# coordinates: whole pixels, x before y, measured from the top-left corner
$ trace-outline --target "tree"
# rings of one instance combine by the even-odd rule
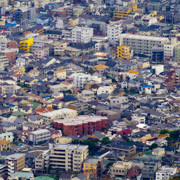
[[[150,149],[153,149],[158,147],[159,146],[155,143],[153,143],[150,147]]]
[[[106,137],[102,139],[101,143],[104,145],[109,144],[111,142],[109,138],[107,137]]]
[[[160,134],[166,134],[170,132],[166,129],[162,129],[160,132]]]

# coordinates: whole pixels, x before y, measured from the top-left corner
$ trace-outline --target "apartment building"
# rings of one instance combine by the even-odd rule
[[[172,167],[162,166],[161,168],[156,171],[156,180],[169,180],[171,176],[172,178],[177,172],[177,168],[176,167]]]
[[[9,151],[10,149],[10,142],[9,141],[1,140],[0,138],[0,150],[3,151]]]
[[[95,96],[93,91],[89,90],[84,90],[80,93],[78,93],[78,100],[83,102],[87,102],[94,101],[95,100]]]
[[[177,41],[177,38],[172,38],[170,42],[166,44],[164,44],[164,57],[165,59],[169,58],[173,58],[175,54],[175,47],[179,45],[180,45],[180,42]]]
[[[86,83],[92,79],[92,76],[88,74],[82,73],[77,73],[72,75],[73,79],[73,83],[76,88],[83,89],[85,84]]]
[[[113,24],[108,24],[107,27],[107,35],[109,42],[109,43],[114,45],[118,44],[119,38],[119,36],[122,32],[122,25],[119,23],[111,23]]]
[[[73,117],[77,116],[77,111],[75,110],[70,109],[66,108],[61,108],[63,109],[55,110],[50,112],[46,112],[41,114],[44,118],[47,123],[51,123],[52,121],[52,120],[65,118],[66,117]]]
[[[26,53],[29,53],[31,49],[31,47],[33,44],[33,38],[29,38],[26,40],[20,41],[20,50],[22,50]]]
[[[79,172],[81,171],[83,162],[87,159],[88,153],[88,147],[87,145],[83,145],[65,144],[57,144],[51,152],[50,156],[49,157],[49,164],[51,168],[51,169],[55,169],[68,171]]]
[[[72,34],[72,42],[77,43],[88,43],[92,40],[93,34],[93,28],[83,27],[75,27],[74,29],[73,27]]]
[[[96,178],[100,177],[102,169],[101,171],[102,164],[102,160],[101,159],[93,158],[89,158],[85,160],[83,164],[83,174],[84,174],[89,177],[92,178]]]
[[[117,49],[117,58],[119,58],[125,61],[128,60],[130,60],[131,55],[130,46],[124,45],[120,46],[118,46]]]
[[[4,83],[0,83],[0,93],[4,95],[4,94],[15,93],[15,85]]]
[[[0,70],[5,70],[5,68],[7,68],[9,64],[9,60],[8,60],[7,56],[0,54]]]
[[[0,134],[0,139],[3,140],[11,142],[13,142],[14,137],[12,132],[8,132]]]
[[[165,44],[169,42],[169,39],[164,37],[145,36],[141,35],[129,34],[121,34],[120,37],[120,46],[123,45],[128,45],[133,50],[135,54],[141,54],[149,56],[151,56],[152,50],[152,48],[157,47],[164,47],[164,43]]]
[[[7,36],[0,35],[0,52],[5,50],[7,47],[7,45],[9,41],[6,37]]]
[[[117,177],[122,178],[126,177],[128,170],[131,168],[132,164],[133,163],[129,162],[117,161],[117,162],[113,164],[113,165],[110,169],[111,178],[112,177]]]
[[[113,13],[113,17],[116,19],[124,19],[128,18],[129,14],[132,12],[137,10],[137,4],[130,4],[127,6],[121,6],[117,7]]]
[[[174,61],[179,62],[180,60],[180,45],[179,45],[175,47],[174,57]]]
[[[108,121],[107,117],[103,116],[93,116],[81,115],[83,116],[78,116],[70,118],[70,117],[58,120],[55,120],[54,123],[53,122],[55,128],[61,128],[64,134],[67,135],[77,136],[81,136],[89,134],[91,134],[95,131],[101,131],[103,132],[107,130],[108,126]]]
[[[32,144],[38,144],[46,142],[49,140],[50,140],[50,131],[46,129],[38,129],[37,131],[33,131],[29,133],[28,134],[28,140],[32,142],[34,143]]]
[[[16,171],[21,171],[25,166],[25,154],[19,153],[17,153],[12,155],[6,156],[6,161],[5,159],[6,164],[8,167],[8,173],[9,175],[15,172]]]

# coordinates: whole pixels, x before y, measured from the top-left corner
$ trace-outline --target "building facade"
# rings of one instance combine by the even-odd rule
[[[36,131],[34,131],[29,133],[28,136],[29,141],[33,142],[33,144],[37,144],[41,143],[46,142],[49,140],[50,140],[50,131],[46,129],[40,129]]]
[[[88,135],[86,134],[91,134],[95,131],[102,131],[106,132],[106,131],[108,127],[108,121],[107,117],[99,116],[89,116],[81,115],[83,116],[79,116],[71,118],[65,118],[61,120],[55,120],[54,123],[53,122],[55,128],[59,128],[62,129],[62,130],[65,135],[79,136]]]
[[[72,31],[72,42],[77,43],[89,43],[91,40],[93,36],[93,28],[81,27],[75,27]]]
[[[141,54],[149,56],[151,56],[153,46],[154,47],[163,47],[165,43],[167,43],[169,42],[168,38],[161,37],[147,36],[140,35],[126,34],[121,34],[120,37],[120,45],[128,45],[133,50],[135,54]]]
[[[88,154],[88,146],[86,145],[82,145],[64,144],[58,144],[60,145],[56,145],[52,151],[49,157],[49,164],[51,168],[51,169],[55,169],[69,171],[80,172],[82,168],[83,161],[87,158]]]

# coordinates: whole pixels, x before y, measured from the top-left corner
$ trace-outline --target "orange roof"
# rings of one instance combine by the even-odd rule
[[[86,135],[91,138],[98,139],[96,136],[90,135]]]
[[[164,138],[169,137],[169,134],[165,133],[167,134],[163,134],[156,137],[158,138],[161,139],[159,138]]]
[[[128,73],[138,74],[138,72],[133,70],[129,70]]]
[[[9,141],[1,140],[0,138],[0,145],[4,145],[9,144],[11,143]]]

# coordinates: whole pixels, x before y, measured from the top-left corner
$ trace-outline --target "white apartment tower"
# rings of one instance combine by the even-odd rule
[[[122,29],[121,24],[117,23],[113,24],[108,24],[107,27],[107,36],[109,40],[109,43],[115,45],[117,45],[119,41],[119,37],[122,32]]]
[[[75,27],[72,31],[72,42],[77,43],[88,43],[92,40],[93,34],[93,28],[83,27]]]

